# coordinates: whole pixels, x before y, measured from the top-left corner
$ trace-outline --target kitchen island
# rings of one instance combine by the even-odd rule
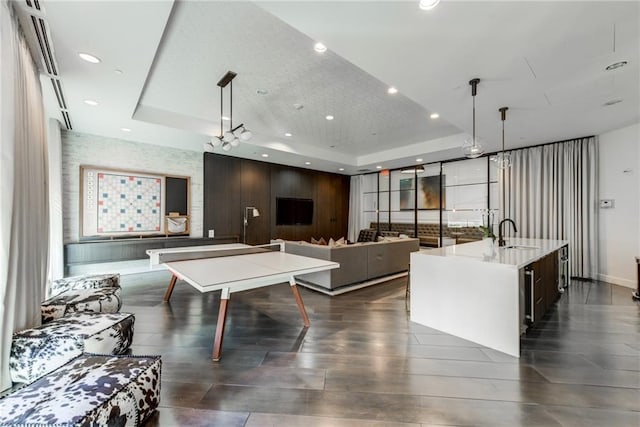
[[[411,295],[411,320],[415,322],[517,357],[520,353],[520,336],[528,324],[538,320],[547,308],[559,295],[559,252],[565,260],[568,241],[543,239],[509,238],[504,248],[486,241],[474,242],[411,253],[410,279]]]

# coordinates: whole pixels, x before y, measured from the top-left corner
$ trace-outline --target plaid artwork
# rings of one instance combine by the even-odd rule
[[[97,233],[156,232],[161,230],[162,219],[161,210],[161,180],[157,178],[130,175],[114,174],[99,172],[97,176],[97,184],[96,188],[97,194]]]

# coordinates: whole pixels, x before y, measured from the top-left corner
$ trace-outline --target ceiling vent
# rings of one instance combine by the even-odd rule
[[[41,66],[41,71],[49,76],[56,98],[64,124],[67,130],[72,130],[72,125],[61,82],[58,72],[57,62],[53,53],[54,49],[50,40],[47,22],[42,17],[42,10],[38,0],[25,0],[29,9],[29,18],[32,25],[33,35],[37,43],[37,47],[40,54]],[[36,49],[35,42],[32,48]]]
[[[28,7],[37,9],[39,12],[41,9],[41,8],[38,0],[26,0],[26,3]]]

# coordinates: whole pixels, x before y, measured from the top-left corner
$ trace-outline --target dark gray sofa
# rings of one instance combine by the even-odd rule
[[[332,247],[301,242],[285,241],[285,251],[289,253],[337,262],[341,268],[295,277],[302,285],[309,284],[329,290],[334,290],[360,284],[387,276],[408,271],[410,252],[419,251],[419,240],[414,238],[392,239],[380,242],[357,243]]]

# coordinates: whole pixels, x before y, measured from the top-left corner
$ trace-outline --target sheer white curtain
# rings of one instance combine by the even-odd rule
[[[10,4],[3,0],[0,4],[0,115],[0,264],[0,391],[11,385],[8,369],[8,362],[12,332],[37,325],[40,321],[40,305],[46,284],[46,276],[48,249],[48,218],[46,141],[42,94],[37,71]]]
[[[364,176],[360,175],[351,177],[350,186],[349,214],[348,221],[348,240],[352,242],[357,241],[359,231],[363,228],[367,228],[362,226],[363,222],[363,190]]]
[[[517,235],[525,237],[569,240],[570,264],[571,275],[584,278],[595,278],[597,274],[598,251],[598,213],[597,206],[598,194],[597,181],[598,152],[595,136],[568,141],[511,151],[512,167],[508,170],[505,181],[506,203],[505,215],[516,222],[518,229]]]

